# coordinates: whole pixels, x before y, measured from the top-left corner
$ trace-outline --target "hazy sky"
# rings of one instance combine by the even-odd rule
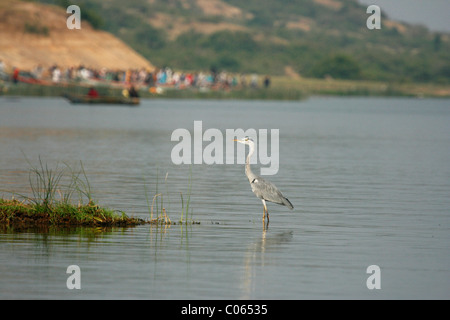
[[[443,31],[450,32],[450,0],[359,0],[360,3],[367,5],[374,4],[379,6],[382,14],[386,13],[391,19],[416,24],[421,24],[426,26],[433,31]]]

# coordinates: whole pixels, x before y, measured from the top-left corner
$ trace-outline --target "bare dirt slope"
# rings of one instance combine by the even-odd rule
[[[81,29],[68,30],[66,22],[69,15],[63,8],[31,2],[15,0],[0,0],[0,58],[9,69],[15,66],[25,70],[33,68],[38,65],[48,67],[55,64],[61,67],[77,66],[82,65],[93,68],[128,69],[145,68],[153,71],[154,66],[147,60],[110,33],[93,29],[86,21],[81,21]]]

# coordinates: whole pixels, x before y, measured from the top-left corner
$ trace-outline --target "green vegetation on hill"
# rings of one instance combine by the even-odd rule
[[[125,2],[117,0],[80,0],[73,2],[81,7],[83,18],[93,23],[95,27],[107,30],[123,40],[157,66],[168,66],[184,70],[207,70],[213,67],[235,72],[283,75],[287,66],[302,76],[316,78],[330,77],[344,79],[355,79],[406,82],[431,82],[445,84],[450,83],[450,35],[429,32],[425,27],[391,22],[382,10],[381,30],[369,30],[366,26],[367,17],[366,6],[358,4],[356,0],[335,0],[325,1],[303,0],[213,0],[209,1],[189,0],[132,0]],[[40,2],[51,3],[66,6],[68,0],[41,0]]]

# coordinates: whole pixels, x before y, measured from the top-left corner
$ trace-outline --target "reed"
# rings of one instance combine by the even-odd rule
[[[186,202],[182,192],[180,192],[181,210],[179,221],[170,219],[168,212],[171,213],[170,206],[171,203],[167,180],[168,180],[168,171],[166,174],[164,180],[164,186],[165,192],[160,192],[159,172],[157,169],[155,188],[155,193],[150,202],[149,191],[144,180],[144,186],[146,199],[151,223],[156,225],[185,224],[199,224],[199,222],[194,221],[192,217],[193,213],[192,207],[190,207],[192,184],[192,168],[190,168],[187,189],[187,195]],[[168,202],[165,202],[165,198],[167,198]],[[169,208],[166,209],[166,203]]]
[[[185,215],[185,224],[187,224],[189,211],[190,199],[191,192],[192,186],[192,167],[190,167],[188,182],[188,188],[187,195],[186,208],[184,205],[184,201],[182,193],[180,193],[182,205],[181,216],[180,221],[182,224],[183,220],[183,216]],[[190,219],[192,222],[192,209],[191,212],[191,219]]]

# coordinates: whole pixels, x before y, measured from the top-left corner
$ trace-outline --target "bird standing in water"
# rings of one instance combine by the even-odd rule
[[[250,183],[253,192],[256,196],[262,200],[263,206],[263,221],[264,221],[267,213],[267,225],[269,221],[269,213],[266,205],[266,201],[272,202],[278,204],[286,206],[292,210],[293,206],[289,200],[283,196],[279,189],[272,183],[253,173],[250,166],[250,159],[254,152],[255,148],[254,142],[250,137],[246,137],[242,139],[236,139],[232,140],[249,146],[249,153],[246,158],[245,173]]]

